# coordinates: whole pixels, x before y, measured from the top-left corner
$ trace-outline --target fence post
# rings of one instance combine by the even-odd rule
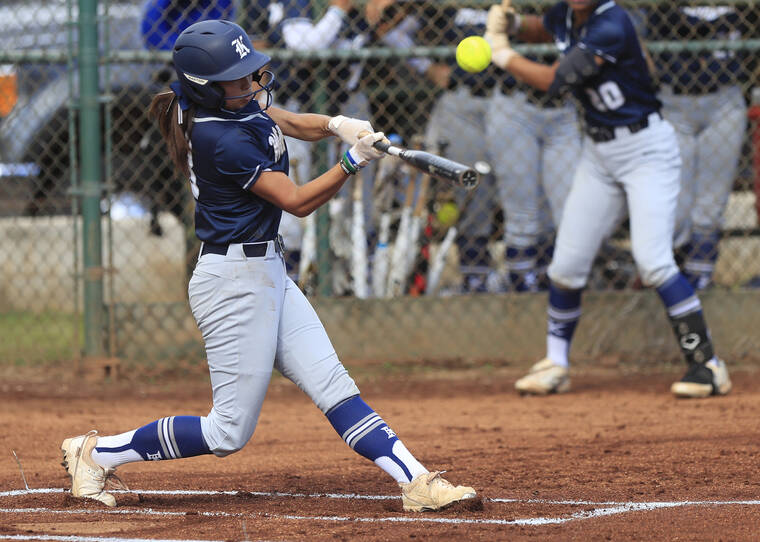
[[[98,357],[104,355],[104,304],[101,217],[100,211],[102,166],[101,152],[102,142],[100,105],[99,101],[98,28],[97,14],[98,0],[79,0],[79,19],[78,23],[79,45],[79,145],[83,228],[82,233],[83,261],[85,357]]]

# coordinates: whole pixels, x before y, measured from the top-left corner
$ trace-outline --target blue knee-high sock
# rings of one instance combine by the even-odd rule
[[[138,429],[118,435],[99,437],[92,456],[97,463],[105,467],[115,467],[128,462],[171,459],[201,455],[211,453],[202,435],[200,416],[174,416],[157,420]]]
[[[558,365],[569,366],[569,351],[573,335],[581,315],[581,289],[560,289],[550,282],[549,291],[547,342],[547,357],[553,360]]]
[[[487,290],[486,285],[487,277],[490,270],[490,255],[488,249],[488,238],[484,236],[478,236],[473,238],[461,237],[457,239],[460,257],[460,270],[463,276],[463,289],[467,292],[484,292]]]
[[[720,237],[720,231],[714,231],[709,233],[693,232],[688,247],[688,251],[683,266],[685,276],[693,287],[698,290],[707,287],[711,282],[718,256],[718,252]]]
[[[538,281],[539,279],[537,267],[538,250],[536,246],[520,247],[507,246],[505,253],[506,262],[509,273],[509,279],[512,289],[517,292],[533,292],[538,291],[539,285]]]
[[[399,482],[409,482],[417,476],[428,471],[415,459],[392,430],[378,414],[357,395],[332,408],[326,415],[335,430],[352,449],[361,455],[373,461],[381,468]]]
[[[677,273],[656,289],[666,308],[673,329],[684,357],[688,363],[703,363],[711,360],[714,356],[713,347],[708,329],[702,312],[701,303],[688,279],[682,273]]]

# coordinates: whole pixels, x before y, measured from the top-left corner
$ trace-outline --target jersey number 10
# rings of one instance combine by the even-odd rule
[[[603,112],[618,109],[625,103],[625,98],[619,86],[613,81],[607,81],[599,86],[596,90],[589,88],[585,89],[593,106],[598,110]]]

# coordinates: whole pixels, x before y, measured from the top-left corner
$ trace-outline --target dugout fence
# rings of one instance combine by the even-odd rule
[[[90,357],[117,358],[148,367],[182,362],[203,363],[202,345],[186,303],[186,282],[199,248],[192,231],[193,202],[188,183],[174,174],[158,134],[146,117],[148,103],[173,77],[168,64],[173,33],[195,19],[220,17],[237,20],[272,58],[280,83],[274,97],[277,105],[311,111],[369,117],[377,129],[398,134],[406,146],[423,146],[479,165],[484,178],[476,193],[467,194],[435,182],[421,199],[422,176],[386,158],[383,167],[366,169],[358,190],[348,189],[308,221],[286,220],[283,229],[293,274],[318,308],[341,355],[348,361],[478,359],[496,363],[525,363],[542,353],[545,303],[542,274],[549,260],[556,219],[550,204],[561,172],[572,170],[572,155],[545,156],[557,111],[574,111],[572,100],[550,102],[494,70],[467,77],[452,71],[455,42],[483,21],[490,1],[398,1],[383,12],[366,12],[368,2],[357,2],[330,46],[319,42],[287,48],[278,26],[286,12],[254,10],[256,2],[191,0],[185,2],[7,1],[0,10],[0,365],[51,364]],[[760,43],[757,2],[665,2],[623,1],[646,44],[666,108],[694,140],[683,143],[692,164],[684,190],[710,192],[718,231],[704,262],[714,265],[714,285],[702,294],[718,348],[737,358],[752,358],[758,347],[753,323],[760,272],[757,189],[760,96],[756,58]],[[576,351],[581,360],[608,355],[634,361],[677,357],[666,321],[651,292],[639,288],[624,221],[594,264]],[[504,152],[486,151],[453,120],[470,114],[514,120],[527,111],[533,116],[517,129],[500,131]],[[292,143],[293,178],[303,183],[330,165],[339,149],[329,142],[304,150]],[[390,267],[405,272],[377,280],[382,221],[389,222],[387,255]],[[394,245],[407,223],[419,241],[391,265]],[[519,51],[550,62],[557,54],[554,44],[515,44]],[[329,1],[305,3],[312,11],[303,14],[318,23],[329,10]],[[506,154],[531,166],[507,175],[498,162]],[[528,219],[501,201],[539,202]],[[542,13],[552,2],[514,1],[524,13]],[[707,179],[707,189],[695,188],[691,182],[697,175]],[[534,275],[512,272],[527,260]],[[450,127],[454,137],[442,138],[436,124]],[[624,315],[632,321],[628,328],[616,321]],[[359,215],[366,227],[354,236]],[[535,187],[537,194],[525,196],[525,187]],[[510,261],[508,248],[520,249]],[[366,258],[355,256],[361,244]]]

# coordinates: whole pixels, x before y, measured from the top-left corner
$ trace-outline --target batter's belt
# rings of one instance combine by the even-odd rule
[[[258,257],[262,257],[266,255],[268,246],[270,241],[253,243],[242,243],[242,249],[245,256],[251,258]],[[201,256],[208,254],[227,255],[230,244],[216,244],[204,242],[201,251]],[[276,253],[283,253],[283,244],[281,235],[279,235],[273,240]]]
[[[662,119],[662,115],[658,112],[654,112],[638,121],[627,125],[613,127],[607,126],[599,126],[587,125],[585,130],[588,136],[596,143],[606,142],[614,140],[616,136],[616,130],[621,129],[627,129],[632,134],[641,131],[649,126],[651,117]]]

